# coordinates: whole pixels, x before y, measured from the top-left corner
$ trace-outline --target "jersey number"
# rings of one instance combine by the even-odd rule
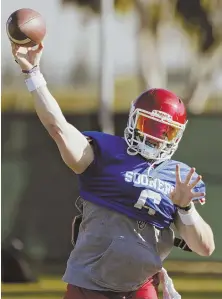
[[[147,199],[148,198],[152,200],[154,204],[159,205],[161,201],[161,195],[159,193],[146,189],[142,191],[141,191],[140,195],[137,201],[134,206],[134,207],[139,209],[146,208],[148,210],[148,214],[151,215],[155,215],[155,210],[148,206],[147,205],[146,201]]]

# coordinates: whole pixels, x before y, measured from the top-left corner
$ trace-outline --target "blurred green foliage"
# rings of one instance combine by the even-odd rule
[[[99,0],[61,0],[63,5],[70,4],[76,5],[83,8],[89,8],[95,13],[100,13],[101,7],[101,1]],[[116,0],[114,1],[115,9],[119,12],[127,12],[132,9],[134,2],[133,0]]]

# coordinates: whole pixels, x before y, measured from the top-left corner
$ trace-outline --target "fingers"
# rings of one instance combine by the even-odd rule
[[[176,181],[177,185],[179,183],[181,183],[180,169],[180,167],[178,163],[176,166]]]
[[[15,58],[20,54],[25,54],[23,55],[27,54],[28,49],[24,47],[18,46],[20,45],[12,44],[11,43],[12,47],[12,54],[13,54]]]
[[[184,182],[184,184],[189,185],[191,179],[195,171],[195,168],[191,168]]]
[[[198,175],[196,179],[189,185],[190,189],[192,189],[199,183],[202,178],[202,176]]]
[[[204,192],[193,192],[192,194],[192,198],[199,198],[200,199],[205,197],[206,193]]]
[[[17,47],[18,46],[11,41],[10,42],[11,44],[12,54],[14,58],[16,63],[18,64],[18,61],[16,59]]]
[[[39,50],[42,50],[44,47],[44,45],[42,41],[39,45]]]
[[[194,204],[196,204],[200,203],[201,205],[205,204],[206,200],[206,198],[205,197],[197,198],[194,197],[192,201],[193,201]]]
[[[12,42],[11,41],[12,53],[15,57],[18,53],[26,54],[27,52],[31,52],[31,51],[36,53],[36,54],[41,52],[42,51],[44,47],[43,43],[41,43],[37,46],[37,50],[35,46],[34,49],[31,47],[30,48],[22,47]]]
[[[12,52],[13,55],[16,63],[18,64],[17,57],[17,53],[19,49],[19,46],[11,42]]]
[[[38,48],[34,47],[35,48],[31,50],[37,54],[41,52],[43,50],[44,46],[42,42],[36,47]]]
[[[19,50],[19,46],[13,43],[11,43],[12,51],[13,56],[15,56],[16,55],[18,50]]]

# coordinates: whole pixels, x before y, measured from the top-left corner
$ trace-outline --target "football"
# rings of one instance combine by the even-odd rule
[[[6,31],[9,38],[12,42],[23,47],[32,47],[42,42],[45,36],[46,32],[46,24],[44,19],[40,13],[34,10],[27,8],[24,8],[17,10],[10,15],[7,21],[6,26]]]

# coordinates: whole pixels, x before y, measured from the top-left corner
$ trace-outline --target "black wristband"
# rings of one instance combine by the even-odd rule
[[[188,211],[192,208],[192,204],[190,203],[189,205],[185,207],[181,207],[175,204],[176,208],[180,210],[187,211]]]
[[[27,74],[29,74],[36,71],[38,68],[37,64],[36,67],[35,65],[32,69],[28,70],[22,70],[22,73]]]

